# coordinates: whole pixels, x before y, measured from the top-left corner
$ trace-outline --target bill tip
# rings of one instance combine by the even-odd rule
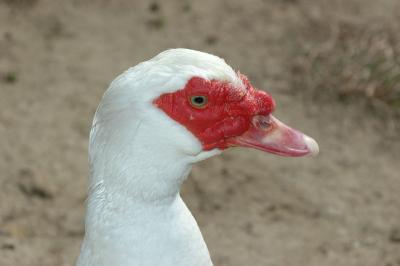
[[[319,151],[319,146],[317,142],[313,139],[311,137],[305,136],[305,142],[310,152],[309,155],[313,157],[318,155]]]

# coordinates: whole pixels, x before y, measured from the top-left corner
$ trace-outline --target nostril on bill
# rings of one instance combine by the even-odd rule
[[[254,116],[252,122],[254,127],[258,128],[262,130],[267,130],[271,127],[272,123],[272,122],[269,116],[265,116],[257,115],[259,116]]]

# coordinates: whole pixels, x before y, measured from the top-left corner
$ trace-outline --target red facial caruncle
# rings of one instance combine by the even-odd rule
[[[227,138],[241,135],[249,129],[252,117],[258,114],[263,115],[267,115],[271,113],[274,107],[274,103],[271,97],[265,92],[255,90],[250,84],[245,77],[241,77],[246,88],[235,88],[230,83],[213,80],[206,80],[198,77],[194,77],[189,80],[184,88],[173,93],[163,94],[153,102],[176,121],[183,125],[201,141],[204,150],[210,150],[215,148],[224,149],[228,147]]]
[[[154,105],[163,110],[166,114],[189,130],[201,143],[204,151],[217,148],[224,149],[233,146],[242,146],[255,148],[277,154],[291,156],[300,156],[311,153],[315,153],[315,147],[311,147],[310,138],[297,131],[286,126],[274,118],[271,114],[275,106],[274,101],[270,95],[263,91],[253,88],[245,76],[238,74],[244,86],[236,87],[229,82],[214,80],[208,80],[198,77],[193,77],[186,83],[185,87],[175,92],[163,94],[153,101]]]

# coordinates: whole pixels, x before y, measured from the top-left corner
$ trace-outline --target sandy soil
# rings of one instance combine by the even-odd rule
[[[255,85],[272,93],[278,104],[276,115],[282,120],[316,138],[320,144],[321,153],[318,158],[287,159],[243,149],[232,150],[196,166],[183,189],[183,196],[199,222],[213,258],[215,265],[357,266],[400,266],[400,152],[399,119],[386,109],[356,96],[340,102],[335,92],[308,88],[313,69],[304,67],[302,72],[295,71],[304,54],[326,48],[333,29],[348,25],[355,32],[377,26],[385,30],[387,25],[400,25],[400,3],[396,0],[311,1],[307,0],[190,1],[176,0],[166,2],[128,1],[100,1],[1,0],[0,5],[0,266],[14,265],[23,266],[72,265],[77,256],[83,233],[83,221],[87,171],[87,138],[92,116],[102,94],[111,80],[123,70],[168,48],[184,47],[206,51],[222,56],[235,68],[248,75]],[[321,64],[325,77],[335,80],[336,76]],[[342,58],[342,54],[330,53],[329,59]]]

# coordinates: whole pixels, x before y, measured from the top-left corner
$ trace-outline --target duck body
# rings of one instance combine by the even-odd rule
[[[187,49],[172,49],[164,52],[149,60],[129,69],[114,80],[105,93],[96,112],[90,133],[89,150],[90,174],[84,239],[76,266],[208,266],[212,264],[209,253],[196,221],[179,195],[180,188],[195,163],[221,153],[223,149],[232,146],[252,147],[283,155],[299,156],[315,152],[314,142],[307,137],[278,123],[269,115],[273,108],[272,98],[264,92],[257,91],[219,57]]]

